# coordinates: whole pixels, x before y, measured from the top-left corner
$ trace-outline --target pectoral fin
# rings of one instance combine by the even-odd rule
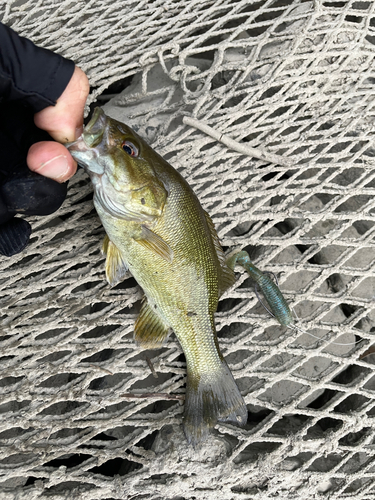
[[[142,225],[140,235],[134,238],[135,241],[144,247],[155,253],[161,257],[168,262],[173,262],[173,251],[167,243],[158,235],[144,225]]]
[[[166,339],[171,331],[169,327],[157,314],[146,300],[142,305],[140,313],[135,323],[134,332],[134,339],[138,345],[146,349],[152,349],[160,347]]]
[[[105,267],[107,280],[110,285],[114,286],[123,279],[128,269],[128,267],[121,254],[117,247],[109,239],[107,235],[104,239],[102,247],[102,253],[106,255],[106,263]]]

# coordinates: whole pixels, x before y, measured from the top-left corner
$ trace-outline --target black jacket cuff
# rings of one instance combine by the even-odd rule
[[[75,66],[73,61],[64,58],[58,54],[37,46],[27,39],[20,36],[8,27],[0,23],[0,96],[6,100],[22,100],[31,106],[34,112],[38,112],[48,106],[54,105],[65,89],[73,74]]]

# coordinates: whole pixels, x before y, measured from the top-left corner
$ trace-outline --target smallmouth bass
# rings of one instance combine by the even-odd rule
[[[106,255],[106,277],[111,286],[121,281],[128,268],[146,295],[134,328],[134,340],[144,348],[159,348],[173,329],[185,354],[187,367],[187,381],[183,425],[187,440],[194,446],[206,438],[209,431],[219,421],[244,426],[247,421],[247,408],[230,371],[220,351],[216,334],[214,318],[220,295],[236,281],[233,269],[227,265],[212,221],[183,177],[129,127],[106,116],[100,108],[96,108],[92,118],[77,141],[68,146],[70,153],[87,171],[94,186],[94,204],[107,235],[103,244],[103,251]]]

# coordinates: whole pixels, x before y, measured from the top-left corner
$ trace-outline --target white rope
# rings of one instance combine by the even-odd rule
[[[238,142],[224,134],[219,132],[201,121],[184,115],[183,120],[184,123],[201,131],[230,148],[242,154],[249,156],[271,163],[288,167],[292,166],[292,162],[288,159],[262,150],[258,148],[254,148]]]

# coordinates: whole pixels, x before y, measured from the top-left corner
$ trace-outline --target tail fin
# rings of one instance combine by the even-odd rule
[[[184,418],[184,430],[187,441],[195,447],[200,442],[206,439],[210,429],[214,427],[218,421],[231,423],[243,427],[247,421],[247,409],[244,401],[234,380],[233,376],[224,360],[221,365],[217,370],[207,373],[196,375],[188,370],[187,388],[186,392]]]

